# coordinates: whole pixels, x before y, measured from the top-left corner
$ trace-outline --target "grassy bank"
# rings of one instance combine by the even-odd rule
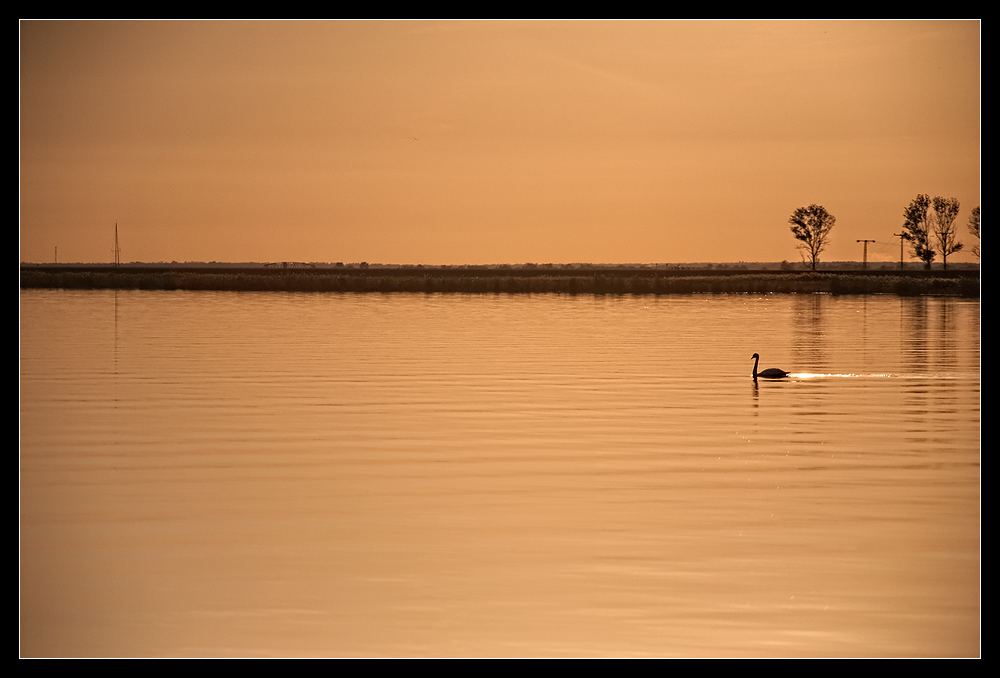
[[[334,292],[487,293],[511,294],[538,293],[637,295],[653,294],[796,293],[930,295],[980,297],[979,271],[937,272],[792,272],[672,271],[627,268],[573,269],[504,268],[467,270],[460,267],[388,269],[218,269],[131,267],[55,267],[22,265],[20,288],[188,290]]]

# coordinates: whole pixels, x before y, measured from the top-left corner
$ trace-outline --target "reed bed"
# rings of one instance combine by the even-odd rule
[[[659,272],[620,270],[558,272],[493,270],[469,272],[454,269],[426,271],[392,269],[266,271],[258,269],[215,269],[211,270],[127,268],[69,269],[21,267],[20,287],[25,288],[183,290],[386,293],[404,292],[413,293],[533,294],[546,293],[604,295],[733,294],[892,294],[901,296],[942,295],[980,298],[979,274],[945,275],[824,272],[794,273],[749,272],[738,274],[703,273],[687,275]]]

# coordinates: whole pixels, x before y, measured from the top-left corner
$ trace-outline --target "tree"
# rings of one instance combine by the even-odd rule
[[[928,213],[931,202],[930,197],[926,194],[918,194],[904,212],[903,238],[910,242],[911,254],[924,262],[925,269],[929,269],[936,254],[931,242],[930,219]]]
[[[822,206],[813,204],[806,207],[800,207],[793,212],[789,220],[794,237],[803,243],[797,247],[806,253],[802,258],[808,257],[811,263],[811,268],[815,272],[820,253],[826,248],[829,240],[829,234],[837,219]]]
[[[980,213],[980,207],[978,206],[973,209],[968,221],[968,228],[971,234],[979,241],[980,237],[980,222],[981,218]],[[972,253],[978,258],[980,258],[980,245],[978,242],[972,246]]]
[[[963,244],[957,241],[957,235],[954,223],[960,210],[960,202],[954,198],[945,198],[938,196],[933,199],[933,213],[931,217],[932,229],[937,239],[938,245],[942,255],[943,267],[947,270],[947,255],[963,250]]]

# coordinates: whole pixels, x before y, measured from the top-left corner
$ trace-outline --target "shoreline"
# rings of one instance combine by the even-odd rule
[[[603,295],[746,294],[894,294],[900,296],[938,295],[980,298],[980,270],[884,271],[838,271],[798,272],[763,270],[671,270],[629,267],[578,267],[574,268],[516,267],[477,268],[457,267],[358,268],[292,268],[129,266],[20,265],[20,289],[109,289],[389,293],[483,293],[506,294],[547,293]]]

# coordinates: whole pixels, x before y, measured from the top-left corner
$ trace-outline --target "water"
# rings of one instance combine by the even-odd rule
[[[68,291],[21,291],[21,655],[294,656],[608,656],[967,656],[980,654],[980,307],[977,301],[929,298],[794,296],[611,297]],[[791,370],[792,379],[754,384],[750,376],[754,351],[766,366]]]

